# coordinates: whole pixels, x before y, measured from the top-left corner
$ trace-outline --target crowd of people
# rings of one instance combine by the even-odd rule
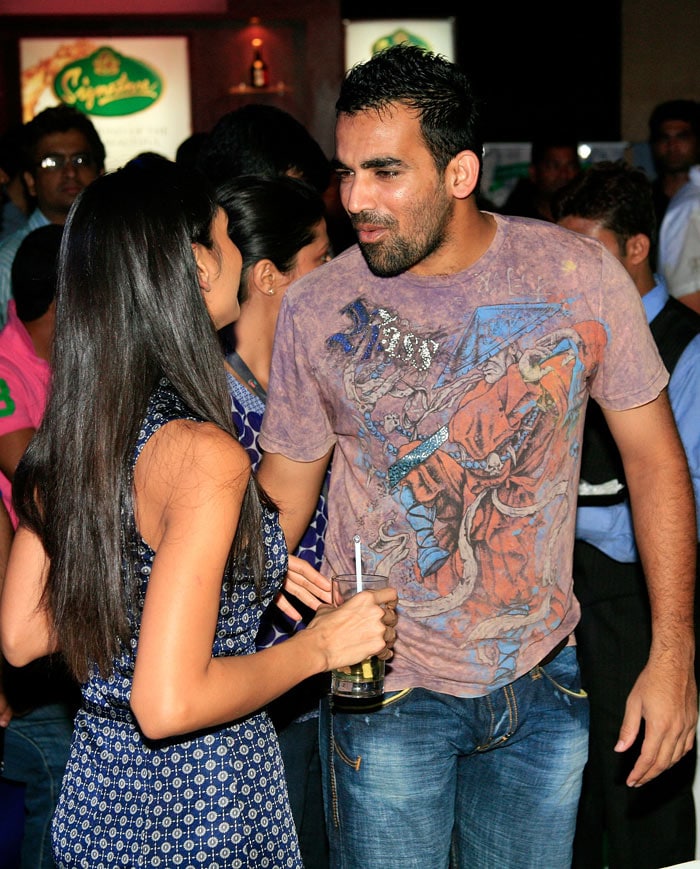
[[[282,109],[251,102],[181,144],[173,160],[146,151],[107,173],[105,148],[88,116],[64,105],[47,109],[0,141],[4,197],[0,228],[0,624],[3,775],[24,787],[23,869],[177,866],[332,869],[659,869],[695,857],[697,507],[700,490],[700,105],[679,99],[657,106],[649,122],[655,177],[624,161],[582,165],[571,130],[548,131],[533,142],[529,173],[501,210],[487,208],[479,190],[484,139],[478,96],[458,64],[403,43],[380,52],[346,73],[336,104],[335,152],[330,159],[302,124]],[[375,654],[387,660],[384,697],[360,706],[330,695],[328,672]],[[389,587],[331,607],[330,576],[358,570],[386,576]]]

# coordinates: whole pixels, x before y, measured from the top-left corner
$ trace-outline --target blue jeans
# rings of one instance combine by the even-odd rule
[[[580,684],[575,648],[567,647],[546,665],[536,667],[511,685],[479,698],[458,698],[417,688],[387,695],[379,709],[362,712],[341,711],[330,697],[323,700],[321,715],[321,757],[324,775],[324,795],[333,869],[502,869],[569,869],[582,773],[588,755],[588,702]]]
[[[52,869],[55,865],[52,854],[50,831],[51,821],[59,795],[63,776],[68,758],[73,729],[73,707],[61,704],[49,704],[37,708],[23,716],[12,719],[6,731],[3,774],[6,779],[25,784],[25,821],[22,845],[22,869]]]

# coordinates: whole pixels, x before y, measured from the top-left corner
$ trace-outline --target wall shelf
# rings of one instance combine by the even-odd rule
[[[292,88],[283,82],[278,82],[277,84],[264,87],[254,87],[242,83],[230,87],[228,91],[229,95],[250,95],[271,94],[282,95],[292,92]]]

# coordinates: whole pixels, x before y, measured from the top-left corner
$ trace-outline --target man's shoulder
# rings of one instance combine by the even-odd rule
[[[340,252],[322,266],[307,274],[305,277],[328,275],[333,275],[344,272],[356,270],[369,271],[366,262],[358,244],[354,244]]]
[[[3,266],[7,263],[9,268],[20,245],[24,238],[29,234],[30,230],[27,223],[26,225],[16,230],[0,241],[0,262]]]
[[[524,246],[526,251],[530,251],[533,257],[540,257],[558,251],[569,251],[577,256],[594,255],[599,261],[603,247],[601,243],[584,235],[567,229],[549,221],[531,217],[497,214],[496,218],[502,225],[508,239],[512,245]]]
[[[37,368],[43,368],[47,364],[36,353],[24,325],[18,318],[14,309],[14,303],[10,302],[8,311],[9,315],[7,322],[0,329],[0,367],[4,370],[8,369],[19,372],[20,377],[26,370],[31,376]]]
[[[700,209],[700,165],[696,165],[691,167],[688,180],[670,199],[664,219],[661,223],[670,223],[673,219],[679,215],[685,216]]]
[[[369,270],[358,245],[353,245],[335,256],[328,262],[314,269],[295,281],[288,290],[286,295],[292,300],[310,292],[315,293],[318,289],[337,284],[348,277],[363,274],[369,274]]]
[[[670,295],[660,312],[650,322],[651,329],[658,343],[668,335],[688,343],[700,334],[700,314]]]
[[[37,207],[32,213],[26,221],[25,224],[8,235],[0,241],[0,256],[7,256],[7,251],[11,251],[13,257],[24,238],[33,231],[51,223]]]
[[[0,379],[20,386],[27,385],[37,380],[40,370],[43,375],[43,363],[38,356],[29,354],[20,347],[15,339],[2,334],[8,329],[6,325],[0,333]]]

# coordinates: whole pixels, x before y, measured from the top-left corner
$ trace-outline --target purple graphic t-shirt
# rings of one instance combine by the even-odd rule
[[[364,570],[387,575],[399,593],[400,630],[386,683],[387,691],[419,686],[458,696],[480,696],[523,675],[576,626],[580,612],[572,590],[571,565],[583,418],[589,393],[605,408],[620,410],[642,405],[656,397],[669,379],[647,326],[641,299],[625,270],[599,243],[543,222],[497,216],[497,233],[488,251],[469,269],[450,276],[372,276],[356,246],[296,283],[284,298],[278,322],[267,404],[259,446],[299,461],[314,461],[335,445],[329,490],[325,558],[335,570],[353,572],[353,535],[360,535]]]

